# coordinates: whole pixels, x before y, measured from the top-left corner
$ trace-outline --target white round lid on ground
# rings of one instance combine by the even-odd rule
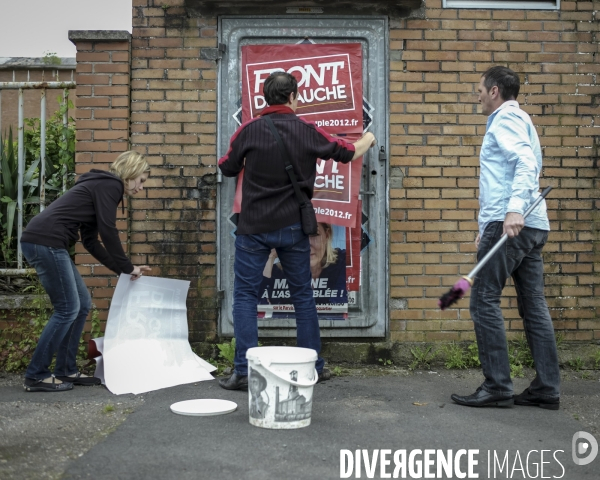
[[[179,415],[198,416],[207,416],[220,415],[230,413],[237,409],[237,404],[231,401],[219,399],[195,399],[175,403],[170,406],[171,411]]]

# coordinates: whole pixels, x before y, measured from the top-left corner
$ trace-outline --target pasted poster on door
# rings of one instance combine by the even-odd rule
[[[257,116],[266,105],[263,94],[263,83],[273,71],[285,71],[295,76],[298,81],[298,107],[295,114],[333,134],[350,133],[360,134],[363,130],[362,117],[362,49],[359,43],[343,44],[252,45],[242,47],[242,121],[247,121]]]
[[[266,105],[263,94],[264,81],[274,71],[287,71],[298,79],[298,107],[295,114],[332,135],[342,136],[351,142],[359,138],[365,129],[362,75],[362,47],[360,43],[328,44],[303,43],[294,45],[252,45],[242,47],[242,123],[258,116]],[[362,171],[362,157],[348,164],[318,159],[313,202],[319,224],[318,235],[310,238],[311,248],[311,283],[320,319],[341,320],[347,318],[348,305],[354,303],[360,286],[360,245],[362,212],[359,199]],[[288,281],[285,275],[285,267],[273,251],[265,267],[259,297],[258,315],[264,318],[295,318]],[[238,177],[233,212],[238,214],[241,209],[241,187],[243,180],[243,171]]]

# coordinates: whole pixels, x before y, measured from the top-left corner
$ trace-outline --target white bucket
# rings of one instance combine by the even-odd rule
[[[254,347],[247,350],[248,373],[249,422],[253,425],[264,428],[275,429],[292,429],[310,426],[313,395],[313,387],[319,378],[315,368],[317,353],[311,349],[296,347]]]

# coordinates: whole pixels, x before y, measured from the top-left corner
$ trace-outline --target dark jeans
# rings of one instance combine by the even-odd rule
[[[548,232],[526,227],[521,230],[518,236],[508,240],[490,260],[476,278],[470,296],[470,312],[474,323],[480,359],[485,380],[481,387],[488,392],[511,396],[513,391],[504,321],[500,306],[502,291],[508,278],[512,276],[517,294],[518,312],[523,321],[526,338],[532,353],[535,364],[536,376],[529,388],[532,394],[556,399],[559,395],[560,376],[556,344],[552,322],[544,294],[543,263],[541,253],[548,237]],[[480,261],[502,235],[503,222],[491,222],[486,228],[481,238],[476,258]]]
[[[29,264],[34,267],[41,282],[51,301],[54,311],[41,335],[31,361],[26,371],[26,378],[41,380],[51,376],[50,367],[53,357],[56,353],[56,361],[54,374],[58,376],[66,376],[77,373],[76,356],[81,336],[91,305],[91,297],[83,280],[66,250],[28,243],[21,242],[22,251]]]
[[[246,354],[247,350],[258,345],[257,310],[259,291],[263,276],[263,271],[271,250],[275,248],[285,271],[292,300],[295,310],[298,346],[315,350],[319,355],[321,347],[320,334],[316,307],[311,284],[310,259],[310,245],[308,237],[303,233],[300,223],[270,233],[247,235],[237,235],[235,242],[236,250],[234,264],[235,275],[233,305],[233,319],[236,344],[234,363],[235,372],[241,375],[248,375]],[[324,360],[319,356],[316,365],[317,372],[322,373]]]

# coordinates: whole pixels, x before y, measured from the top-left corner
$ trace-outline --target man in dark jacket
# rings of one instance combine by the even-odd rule
[[[296,318],[298,346],[313,349],[319,354],[321,346],[317,313],[311,283],[309,238],[301,229],[299,203],[284,165],[284,160],[273,135],[264,119],[258,117],[247,122],[238,129],[231,139],[229,151],[219,160],[219,166],[224,176],[235,177],[244,168],[241,209],[235,244],[233,317],[236,346],[233,375],[219,382],[222,387],[230,390],[247,388],[247,368],[246,350],[258,345],[257,305],[263,270],[272,248],[276,249],[279,259],[285,267]],[[269,75],[264,84],[264,97],[269,106],[263,110],[261,116],[270,116],[291,156],[289,160],[296,175],[301,192],[310,200],[313,195],[317,159],[331,159],[347,163],[361,156],[377,142],[370,131],[353,144],[331,136],[311,123],[306,122],[295,115],[298,102],[298,86],[294,75],[279,71]],[[320,381],[329,378],[329,372],[324,369],[324,360],[319,356],[316,366]]]

